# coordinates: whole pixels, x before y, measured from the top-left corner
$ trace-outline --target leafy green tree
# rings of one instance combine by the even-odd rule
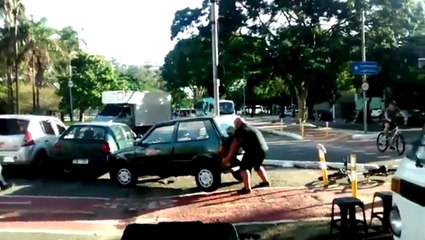
[[[121,65],[118,63],[113,63],[119,73],[122,77],[127,79],[130,84],[130,89],[135,90],[142,90],[161,89],[165,89],[165,83],[162,79],[159,70],[157,70],[152,66],[146,65],[142,66],[126,65]]]
[[[102,105],[101,100],[101,93],[108,90],[125,89],[128,87],[127,82],[118,79],[114,68],[101,57],[92,55],[86,53],[80,52],[75,59],[71,62],[73,70],[72,75],[72,80],[74,83],[74,87],[72,88],[73,94],[73,106],[80,111],[80,122],[83,118],[83,114],[85,110],[92,108],[100,107]],[[60,105],[62,109],[69,108],[69,99],[68,76],[65,75],[59,79],[60,87],[58,94],[63,97]]]
[[[33,112],[40,108],[40,89],[44,82],[46,73],[52,64],[52,55],[59,50],[58,41],[54,37],[56,31],[46,25],[47,23],[47,19],[43,18],[41,20],[37,21],[32,20],[28,21],[29,25],[29,35],[28,40],[21,53],[23,59],[29,76],[32,87]]]
[[[194,38],[182,39],[176,44],[173,50],[169,52],[165,58],[165,62],[162,68],[162,77],[166,83],[166,87],[172,91],[176,91],[183,88],[187,87],[193,92],[195,100],[203,97],[207,90],[209,83],[211,80],[208,73],[210,68],[211,51],[209,41],[204,40],[202,37],[192,37]]]

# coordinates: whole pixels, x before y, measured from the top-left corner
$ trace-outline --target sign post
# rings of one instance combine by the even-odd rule
[[[362,75],[362,83],[361,87],[363,95],[362,97],[363,99],[363,117],[364,129],[364,133],[367,133],[367,120],[368,108],[366,92],[369,90],[369,85],[367,82],[367,75],[374,75],[378,74],[378,66],[377,62],[370,61],[366,61],[366,58],[365,51],[362,47],[363,52],[362,57],[363,61],[361,62],[353,62],[352,65],[352,74],[357,75]]]
[[[70,121],[73,122],[73,104],[72,89],[74,85],[72,80],[70,79],[68,82],[69,93],[69,97],[70,111]]]

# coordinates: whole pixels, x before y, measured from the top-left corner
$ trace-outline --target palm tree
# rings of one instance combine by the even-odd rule
[[[13,87],[12,72],[14,72],[15,91],[16,103],[16,112],[19,113],[20,112],[19,101],[19,62],[20,64],[19,55],[19,25],[25,17],[25,9],[21,1],[22,0],[0,0],[0,17],[4,22],[4,30],[7,32],[3,32],[3,37],[8,39],[3,46],[7,48],[4,48],[7,77],[9,107],[10,105],[13,110]]]
[[[37,111],[40,107],[40,103],[39,90],[42,86],[44,82],[44,77],[46,72],[51,64],[51,55],[58,51],[59,47],[57,41],[53,38],[55,34],[55,30],[46,26],[47,19],[43,18],[38,22],[30,21],[30,31],[29,40],[25,47],[24,51],[22,51],[22,58],[26,65],[28,72],[33,91],[33,111]]]
[[[76,31],[71,27],[66,27],[59,31],[59,39],[60,47],[63,59],[61,66],[62,70],[66,70],[63,72],[68,72],[69,80],[71,80],[72,76],[72,68],[71,61],[76,58],[80,49],[80,40]],[[69,107],[70,120],[73,121],[73,112],[72,101],[70,97],[69,98],[70,109]]]

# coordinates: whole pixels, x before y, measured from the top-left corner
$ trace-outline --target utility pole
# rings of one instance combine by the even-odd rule
[[[69,94],[69,101],[70,107],[69,111],[70,117],[70,121],[73,122],[73,104],[72,89],[74,85],[72,81],[72,70],[71,59],[69,62],[69,78],[68,82]]]
[[[218,70],[217,72],[219,60],[218,57],[218,20],[217,22],[218,16],[218,7],[217,0],[211,0],[211,10],[210,12],[211,16],[211,20],[212,42],[212,59],[213,81],[213,85],[214,91],[213,89],[214,97],[214,116],[218,116],[220,115],[219,106],[219,87]]]
[[[18,38],[17,40],[18,34],[18,18],[17,20],[18,14],[18,6],[15,6],[15,9],[13,10],[14,18],[14,39],[13,37],[14,43],[14,73],[15,85],[16,105],[16,113],[20,115],[20,111],[19,92],[19,66],[18,47]]]
[[[362,4],[361,15],[361,24],[362,44],[361,51],[362,53],[362,62],[366,62],[366,47],[365,28],[365,4]],[[364,102],[363,111],[364,131],[364,133],[367,133],[368,129],[367,123],[368,109],[366,95],[366,90],[363,89],[363,104]],[[362,81],[363,83],[367,83],[367,78],[366,74],[362,74]]]

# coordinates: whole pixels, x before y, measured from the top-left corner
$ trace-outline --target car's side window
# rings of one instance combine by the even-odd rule
[[[120,141],[125,140],[125,137],[123,132],[121,128],[119,127],[121,126],[111,126],[111,129],[116,138],[117,141]]]
[[[55,123],[55,124],[57,128],[59,136],[60,135],[67,129],[61,125],[57,123]]]
[[[164,143],[172,142],[172,140],[174,129],[174,125],[167,125],[169,126],[164,126],[158,127],[151,132],[143,141],[143,143],[149,144],[153,144]]]
[[[42,129],[43,127],[43,132],[48,135],[56,135],[53,127],[51,122],[49,121],[41,121]]]
[[[136,136],[136,134],[127,126],[120,126],[122,129],[125,136],[126,140],[134,140],[134,139]]]
[[[177,141],[180,142],[192,141],[203,140],[208,139],[209,137],[206,126],[204,121],[192,121],[188,122],[181,122],[178,129],[177,134]]]

